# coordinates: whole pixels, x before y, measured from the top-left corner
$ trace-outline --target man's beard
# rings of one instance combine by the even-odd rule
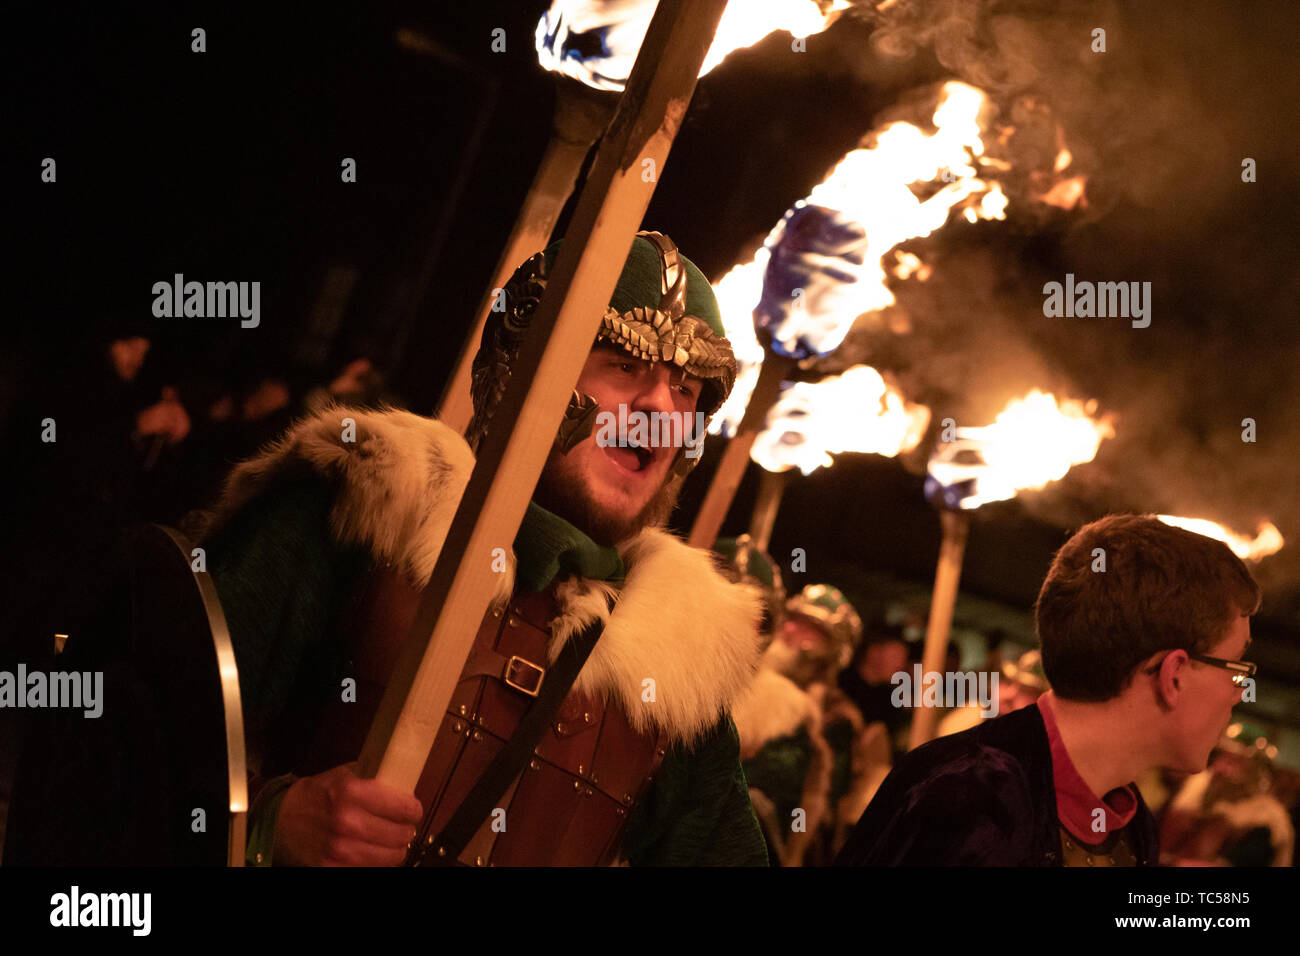
[[[575,477],[565,473],[564,467],[553,467],[554,458],[543,471],[534,494],[536,503],[571,523],[599,545],[613,546],[632,537],[646,527],[658,527],[664,525],[675,507],[685,476],[671,471],[664,483],[637,513],[630,517],[603,509],[593,501],[583,474]]]

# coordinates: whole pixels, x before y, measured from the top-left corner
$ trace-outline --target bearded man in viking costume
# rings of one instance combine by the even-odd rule
[[[399,411],[330,407],[291,428],[281,440],[234,470],[204,532],[204,545],[236,646],[251,758],[248,863],[275,864],[656,865],[766,865],[766,853],[742,771],[730,702],[752,677],[758,650],[759,595],[720,576],[708,556],[660,530],[699,451],[698,444],[611,446],[596,427],[602,411],[685,416],[690,426],[715,412],[732,388],[736,366],[708,280],[664,235],[641,232],[634,243],[511,553],[496,569],[499,598],[476,629],[478,633],[414,797],[355,775],[355,761],[474,463],[472,449],[487,429],[559,248],[557,243],[519,267],[490,316],[474,366],[475,417],[465,439],[438,421]],[[435,839],[493,757],[507,743],[563,645],[595,619],[606,625],[575,682],[515,779],[454,860],[437,858]]]

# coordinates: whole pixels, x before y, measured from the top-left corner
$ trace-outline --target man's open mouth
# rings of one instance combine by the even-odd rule
[[[604,449],[605,453],[618,465],[625,470],[638,473],[646,471],[650,466],[654,458],[654,453],[651,448],[642,446],[628,445],[626,446],[609,446]]]

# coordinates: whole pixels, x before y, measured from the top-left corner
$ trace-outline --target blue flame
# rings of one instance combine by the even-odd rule
[[[771,254],[765,271],[762,295],[754,311],[754,324],[761,340],[770,336],[772,351],[801,360],[813,356],[826,356],[840,344],[853,323],[840,314],[847,289],[857,281],[867,241],[864,226],[837,211],[800,201],[789,210],[764,244]]]
[[[962,435],[959,428],[956,441],[943,441],[938,444],[928,464],[924,488],[925,500],[935,507],[950,510],[966,510],[979,506],[977,496],[982,495],[981,479],[988,471],[989,465],[983,453],[983,446],[979,440]]]
[[[545,69],[568,76],[596,89],[619,92],[624,89],[656,5],[645,0],[620,0],[616,2],[594,3],[589,1],[563,2],[556,1],[539,19],[535,33],[535,45],[540,63]]]

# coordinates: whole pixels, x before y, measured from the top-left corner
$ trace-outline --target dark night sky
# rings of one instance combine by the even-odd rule
[[[1027,607],[1055,548],[1073,526],[1111,510],[1165,511],[1211,517],[1247,529],[1270,517],[1294,544],[1258,568],[1268,596],[1258,629],[1266,659],[1300,685],[1300,397],[1297,393],[1297,192],[1299,92],[1293,50],[1300,10],[1289,2],[903,2],[886,21],[844,19],[795,55],[783,33],[734,56],[701,83],[646,218],[715,278],[727,270],[909,89],[955,76],[986,87],[1009,121],[1026,98],[1048,105],[1089,178],[1089,208],[1069,215],[1014,202],[1007,222],[954,227],[909,247],[935,266],[935,279],[896,290],[910,334],[854,333],[845,350],[894,374],[909,397],[974,425],[1035,384],[1098,401],[1116,417],[1117,437],[1058,487],[980,512],[962,580],[973,593]],[[544,2],[386,3],[251,17],[217,7],[31,12],[11,29],[8,164],[21,262],[7,327],[19,391],[61,371],[70,352],[128,328],[145,329],[160,345],[152,361],[232,379],[271,369],[321,379],[359,348],[382,354],[413,410],[432,408],[547,138],[554,83],[537,68],[530,35]],[[921,501],[919,464],[848,455],[834,468],[791,483],[773,544],[805,547],[824,567],[858,563],[924,581],[932,573],[939,522]],[[150,317],[151,284],[177,271],[202,279],[261,279],[262,327],[179,325]],[[1041,285],[1070,271],[1081,278],[1151,281],[1152,327],[1136,331],[1123,320],[1043,318]],[[325,277],[341,268],[356,276],[339,331],[303,348]],[[706,460],[688,486],[677,522],[687,524],[712,471]],[[727,528],[738,531],[749,513],[750,475]],[[57,158],[58,185],[38,183],[42,157]],[[339,183],[341,157],[357,159],[359,182]],[[190,53],[191,27],[207,29],[208,53]],[[1258,420],[1258,443],[1239,441],[1244,416]],[[397,43],[403,27],[423,37],[423,53]],[[1258,183],[1241,182],[1242,157],[1257,159]],[[1096,26],[1109,34],[1105,55],[1087,49]],[[507,53],[490,52],[490,30],[507,30]]]

